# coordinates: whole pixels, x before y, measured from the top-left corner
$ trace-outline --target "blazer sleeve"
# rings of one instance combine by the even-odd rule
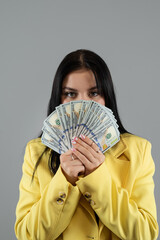
[[[121,188],[116,185],[112,178],[105,162],[98,168],[92,173],[84,178],[78,180],[77,184],[81,192],[85,197],[85,192],[89,192],[91,195],[91,199],[88,199],[93,209],[99,217],[102,223],[121,239],[125,239],[144,240],[144,239],[151,240],[157,239],[158,235],[158,225],[156,219],[156,208],[154,196],[154,187],[153,176],[155,168],[153,160],[151,156],[151,144],[147,141],[145,148],[143,152],[143,161],[136,178],[134,182],[133,188],[130,195],[126,188]]]
[[[31,158],[30,150],[30,146],[28,143],[26,150],[24,158],[23,169],[23,173],[19,188],[20,192],[19,202],[18,202],[16,210],[16,218],[15,229],[16,237],[21,240],[33,240],[37,239],[41,240],[48,239],[46,240],[56,239],[64,230],[68,225],[73,215],[79,201],[80,195],[81,195],[77,186],[73,186],[67,181],[62,172],[60,167],[51,180],[46,186],[43,192],[40,194],[40,188],[37,174],[36,173],[32,184],[31,182],[34,166],[34,164]]]

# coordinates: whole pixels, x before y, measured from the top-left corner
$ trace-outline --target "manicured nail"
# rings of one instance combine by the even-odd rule
[[[76,142],[72,140],[72,144],[76,144]]]
[[[75,152],[75,149],[73,148],[70,149],[74,152]]]
[[[85,139],[85,137],[82,133],[80,136],[81,139]]]
[[[73,140],[76,141],[79,139],[76,137],[74,137]]]

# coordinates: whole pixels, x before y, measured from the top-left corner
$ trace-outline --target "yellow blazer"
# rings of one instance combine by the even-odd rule
[[[76,186],[72,186],[66,179],[62,172],[60,166],[54,177],[48,167],[48,160],[50,151],[45,153],[36,172],[33,183],[31,183],[31,180],[35,164],[45,147],[41,142],[40,138],[31,141],[27,144],[23,166],[23,175],[20,184],[20,195],[16,210],[16,216],[15,231],[16,235],[19,240],[63,240],[87,240],[91,239],[100,240],[106,240],[110,239],[115,240],[121,239],[134,240],[153,240],[158,238],[158,228],[154,195],[154,187],[153,176],[155,168],[151,155],[151,144],[145,139],[126,133],[121,135],[121,141],[105,153],[105,162],[93,172],[86,177],[82,177],[76,182]],[[99,216],[99,223],[97,224],[95,213]]]

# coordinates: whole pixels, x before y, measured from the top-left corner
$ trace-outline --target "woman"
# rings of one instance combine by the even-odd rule
[[[23,175],[20,184],[20,196],[16,211],[16,218],[15,231],[18,239],[43,239],[51,240],[56,239],[75,240],[94,239],[105,240],[110,239],[147,240],[156,239],[158,235],[158,225],[156,219],[156,209],[154,195],[154,187],[153,176],[155,167],[151,155],[151,144],[146,140],[128,133],[123,126],[119,118],[114,90],[110,73],[106,64],[96,53],[86,50],[78,50],[67,55],[60,64],[55,75],[51,96],[48,108],[48,115],[56,109],[54,108],[62,103],[81,99],[88,100],[93,100],[112,109],[114,115],[117,120],[121,137],[119,142],[104,154],[100,152],[97,145],[90,139],[82,134],[80,138],[75,137],[72,142],[73,148],[60,155],[43,145],[40,138],[34,139],[27,144],[24,160],[23,169]]]

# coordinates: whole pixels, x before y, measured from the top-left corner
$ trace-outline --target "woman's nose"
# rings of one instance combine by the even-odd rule
[[[77,97],[80,98],[77,100],[87,100],[85,101],[90,100],[90,97],[87,95],[89,94],[81,94]]]

